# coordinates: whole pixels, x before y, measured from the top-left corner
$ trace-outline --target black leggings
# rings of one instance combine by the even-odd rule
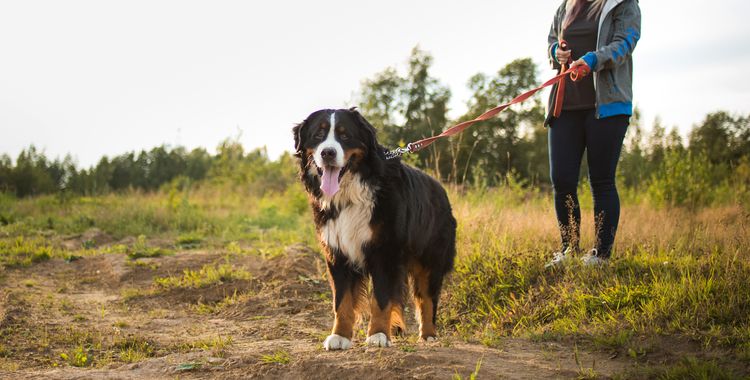
[[[549,141],[550,173],[554,191],[555,209],[561,233],[563,249],[569,248],[578,249],[581,216],[577,194],[577,188],[582,157],[585,149],[589,170],[589,178],[594,200],[596,239],[595,247],[600,257],[606,258],[610,256],[619,220],[620,208],[619,198],[615,183],[615,174],[624,138],[629,122],[629,115],[620,115],[599,119],[595,118],[595,109],[575,111],[563,111],[560,116],[552,122],[549,131]]]

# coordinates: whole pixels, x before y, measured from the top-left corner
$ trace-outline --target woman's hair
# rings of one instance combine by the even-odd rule
[[[562,26],[562,30],[567,29],[580,14],[586,1],[592,2],[587,15],[589,19],[597,18],[601,12],[606,0],[567,0],[566,5],[566,11]]]

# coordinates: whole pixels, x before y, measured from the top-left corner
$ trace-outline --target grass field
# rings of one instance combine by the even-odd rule
[[[330,295],[304,192],[296,184],[285,191],[260,195],[248,189],[208,185],[92,197],[45,196],[21,200],[0,194],[0,369],[11,375],[15,372],[66,378],[88,373],[92,377],[128,376],[185,377],[250,375],[264,377],[339,374],[344,367],[351,377],[369,378],[372,367],[407,376],[468,377],[475,371],[479,377],[596,378],[740,378],[750,376],[750,210],[738,203],[700,209],[656,208],[630,194],[625,194],[614,260],[602,268],[588,268],[575,263],[552,271],[543,266],[557,246],[557,233],[550,195],[511,187],[482,190],[449,189],[458,224],[458,262],[441,301],[439,344],[418,344],[413,333],[396,341],[396,348],[377,350],[360,347],[349,353],[325,353],[319,348],[330,327]],[[582,194],[584,216],[582,246],[592,246],[593,228],[590,195]],[[423,358],[445,358],[445,363],[436,365]],[[364,332],[360,330],[354,344],[362,344]]]

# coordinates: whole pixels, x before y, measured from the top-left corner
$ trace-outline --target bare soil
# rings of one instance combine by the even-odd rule
[[[122,254],[103,254],[84,257],[70,262],[56,259],[26,268],[10,269],[0,273],[0,326],[13,341],[4,341],[0,355],[0,378],[110,379],[204,378],[375,379],[387,378],[446,379],[458,375],[466,379],[480,363],[479,378],[538,379],[574,378],[588,374],[605,379],[640,365],[625,353],[591,349],[579,349],[570,342],[534,342],[525,339],[507,338],[499,349],[467,342],[447,331],[434,343],[417,343],[415,324],[411,318],[407,336],[395,339],[393,347],[381,349],[364,347],[364,333],[357,333],[354,349],[341,352],[326,352],[321,345],[330,328],[332,314],[324,264],[316,252],[303,246],[292,246],[280,257],[266,259],[253,255],[229,255],[225,252],[190,250],[167,256],[132,261]],[[184,269],[198,269],[207,264],[228,262],[251,273],[249,280],[229,281],[198,289],[176,289],[155,291],[154,278],[181,274]],[[130,338],[149,343],[152,350],[148,356],[130,364],[114,354],[109,359],[92,353],[91,365],[76,368],[60,358],[61,352],[69,352],[76,338],[106,347],[108,342]],[[670,362],[680,355],[661,351],[658,362]],[[218,338],[228,343],[222,347],[201,344]],[[213,312],[199,312],[198,304],[216,307]],[[236,300],[223,307],[216,306],[228,297]],[[110,243],[109,239],[96,237],[102,245]]]

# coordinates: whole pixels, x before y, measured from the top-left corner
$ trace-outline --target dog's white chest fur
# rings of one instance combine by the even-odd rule
[[[329,208],[331,204],[335,204],[339,212],[337,217],[324,224],[321,229],[321,239],[329,248],[340,250],[356,268],[364,268],[364,261],[363,246],[372,239],[372,231],[370,225],[374,204],[373,190],[347,172],[342,179],[340,191],[331,199],[324,200],[322,204],[323,208]]]

